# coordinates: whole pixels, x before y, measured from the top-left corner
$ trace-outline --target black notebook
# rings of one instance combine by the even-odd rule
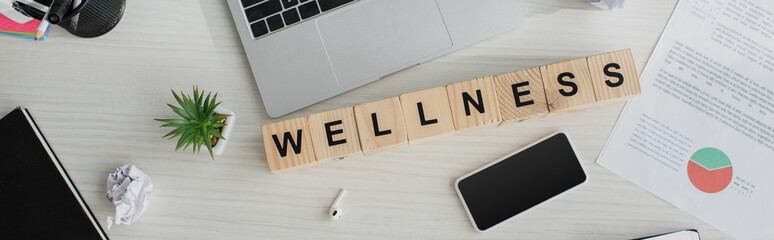
[[[0,120],[0,210],[0,239],[109,239],[71,181],[26,109],[17,108]]]

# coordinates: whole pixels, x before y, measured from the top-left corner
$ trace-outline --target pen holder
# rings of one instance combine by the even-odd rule
[[[59,25],[74,35],[86,38],[90,38],[102,36],[112,30],[120,21],[124,12],[126,1],[124,0],[90,0],[87,2],[83,1],[84,6],[79,13],[68,19],[61,21]]]
[[[57,24],[71,33],[77,36],[87,38],[99,37],[109,32],[118,24],[122,17],[125,9],[126,0],[33,0],[44,6],[51,6],[48,10],[48,16],[46,16],[46,12],[32,7],[26,4],[22,4],[22,9],[28,15],[36,19],[42,19],[45,17],[53,24]]]

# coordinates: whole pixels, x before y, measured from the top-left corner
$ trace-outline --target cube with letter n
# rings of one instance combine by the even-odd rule
[[[456,131],[500,122],[501,118],[493,81],[493,77],[487,76],[453,84],[447,85],[447,92]]]
[[[317,163],[308,126],[307,117],[302,117],[273,123],[262,125],[262,135],[268,163],[270,171],[274,172],[285,169]]]

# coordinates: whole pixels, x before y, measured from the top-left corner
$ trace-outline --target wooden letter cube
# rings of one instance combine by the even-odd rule
[[[447,92],[456,131],[459,130],[470,128],[501,122],[500,112],[498,108],[496,95],[492,76],[484,77],[447,85]]]
[[[591,80],[586,58],[580,58],[572,60],[546,65],[540,67],[541,73],[545,88],[548,107],[550,112],[574,110],[585,105],[591,104],[595,102],[595,95],[593,86]]]
[[[587,57],[588,64],[597,101],[602,101],[614,99],[619,99],[626,100],[641,93],[639,78],[632,54],[630,49],[626,49],[593,56]]]
[[[313,114],[309,116],[309,126],[316,157],[318,162],[323,163],[333,160],[340,160],[353,155],[362,154],[356,123],[352,107],[346,107],[325,112]]]
[[[271,172],[275,172],[281,170],[316,163],[316,159],[308,124],[307,116],[263,125],[261,127],[263,139],[268,165]]]
[[[410,143],[421,139],[425,139],[429,137],[450,134],[454,133],[454,125],[447,94],[446,87],[438,87],[399,95],[407,132],[407,136]]]
[[[544,85],[539,67],[529,69],[500,75],[494,77],[494,83],[497,94],[498,103],[503,122],[519,121],[544,115],[549,112],[545,94]]]
[[[354,111],[362,149],[365,154],[371,154],[386,150],[398,146],[407,145],[408,142],[400,102],[398,97],[393,97],[387,99],[361,104],[354,106]]]

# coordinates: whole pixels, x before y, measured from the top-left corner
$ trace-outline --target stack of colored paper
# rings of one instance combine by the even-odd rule
[[[27,38],[34,39],[36,30],[40,24],[40,20],[32,19],[24,23],[19,23],[7,17],[0,13],[0,33],[12,35]],[[38,40],[44,40],[47,36],[50,26],[46,31],[44,35]]]

